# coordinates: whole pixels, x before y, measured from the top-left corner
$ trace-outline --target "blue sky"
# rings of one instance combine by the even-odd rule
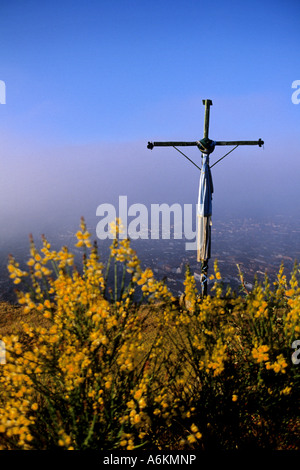
[[[284,212],[299,216],[299,191],[300,106],[292,103],[292,82],[300,79],[300,4],[298,0],[224,1],[179,0],[43,1],[0,0],[1,51],[0,56],[0,79],[6,83],[6,104],[0,105],[0,216],[6,223],[1,227],[2,232],[43,231],[47,224],[60,224],[65,219],[76,223],[81,215],[93,218],[99,204],[107,202],[116,203],[119,195],[127,195],[130,203],[196,203],[199,177],[197,170],[173,149],[146,150],[147,140],[194,140],[202,138],[204,111],[201,99],[212,98],[210,137],[216,140],[265,140],[264,150],[257,147],[239,148],[213,169],[215,191],[213,211],[217,218],[226,212],[232,215],[266,216]],[[187,154],[200,164],[200,152],[196,149],[188,149]],[[222,156],[225,150],[217,148],[210,158],[212,162]]]

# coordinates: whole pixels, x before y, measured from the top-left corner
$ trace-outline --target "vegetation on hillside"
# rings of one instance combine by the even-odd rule
[[[83,264],[80,270],[76,268],[73,254],[65,247],[56,253],[45,238],[39,251],[31,238],[28,270],[23,270],[12,256],[8,264],[9,275],[16,285],[19,302],[22,307],[18,332],[0,326],[0,338],[5,346],[5,364],[0,364],[0,449],[89,449],[104,450],[121,449],[170,450],[193,449],[299,449],[299,365],[292,361],[293,342],[299,338],[300,330],[299,314],[300,308],[299,268],[296,264],[288,282],[282,266],[273,286],[266,276],[264,285],[257,283],[251,292],[241,295],[223,290],[221,274],[215,264],[214,286],[210,295],[203,297],[197,292],[194,279],[187,266],[184,299],[175,299],[162,281],[156,280],[151,269],[142,270],[139,260],[129,241],[118,239],[119,224],[112,228],[116,232],[106,264],[100,259],[96,244],[92,245],[85,223],[82,218],[77,245],[83,249]],[[108,288],[108,276],[112,273],[115,288]]]

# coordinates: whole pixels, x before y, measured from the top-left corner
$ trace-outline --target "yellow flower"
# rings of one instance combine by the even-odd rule
[[[195,443],[197,441],[195,436],[193,435],[195,434],[191,434],[189,435],[188,435],[187,439],[190,444]]]
[[[105,383],[105,387],[106,389],[110,389],[111,387],[112,381],[111,380],[107,380]]]
[[[119,233],[123,233],[124,229],[120,218],[116,218],[116,220],[115,221],[110,223],[110,233],[116,237]]]
[[[144,398],[142,397],[138,402],[140,409],[142,409],[146,407],[146,402]]]
[[[192,424],[190,428],[193,433],[199,432],[198,431],[198,427],[194,424]]]
[[[140,389],[136,391],[134,395],[134,397],[137,401],[138,400],[141,398],[143,391],[144,390]]]
[[[93,247],[90,241],[91,234],[86,230],[86,226],[83,217],[81,220],[81,230],[77,231],[76,236],[78,241],[75,246],[78,247],[85,246],[89,248]]]
[[[284,373],[286,372],[285,369],[287,366],[288,365],[284,358],[284,357],[281,353],[278,357],[277,355],[277,361],[272,364],[268,363],[267,364],[267,369],[272,369],[275,371],[273,372],[280,373],[278,372]]]
[[[290,394],[290,393],[292,389],[292,387],[288,386],[284,388],[280,393],[281,394],[287,395]]]
[[[293,296],[295,294],[295,290],[293,289],[288,289],[290,290],[286,290],[285,293],[286,296],[289,297]]]
[[[259,363],[270,360],[269,359],[269,354],[268,356],[269,347],[266,345],[262,345],[256,348],[253,348],[252,353],[253,358],[256,359],[257,363]]]
[[[129,439],[128,441],[127,450],[133,450],[134,448],[134,444],[132,439]]]
[[[137,283],[138,285],[142,285],[146,283],[149,279],[153,278],[153,273],[151,269],[147,268],[144,272],[141,273],[141,276]]]

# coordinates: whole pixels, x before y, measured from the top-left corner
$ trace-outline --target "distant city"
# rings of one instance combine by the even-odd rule
[[[285,274],[289,277],[295,262],[300,262],[300,221],[291,217],[281,215],[268,219],[256,220],[252,218],[241,218],[213,221],[212,232],[212,257],[209,261],[209,276],[214,273],[214,261],[217,260],[224,288],[229,285],[233,291],[240,292],[241,284],[237,264],[244,276],[245,285],[248,290],[252,290],[256,277],[259,282],[263,282],[266,272],[271,283],[275,281],[282,262],[284,264]],[[196,259],[196,251],[186,251],[185,247],[186,239],[173,239],[171,233],[171,239],[140,239],[131,241],[131,245],[137,252],[143,268],[148,267],[152,269],[156,278],[164,280],[174,295],[180,296],[184,290],[185,267],[188,264],[195,278],[197,287],[201,292],[201,266]],[[0,242],[0,300],[15,302],[14,285],[8,276],[7,267],[8,254],[4,241]],[[62,227],[59,233],[46,235],[55,250],[64,245],[68,246],[79,259],[80,255],[80,249],[74,247],[76,241],[72,230],[68,227]],[[22,245],[18,243],[12,253],[19,263],[24,266],[29,257],[29,243],[26,239]],[[106,262],[111,240],[97,240],[102,263]],[[92,237],[96,239],[95,227],[89,227]],[[213,282],[208,280],[208,293]]]

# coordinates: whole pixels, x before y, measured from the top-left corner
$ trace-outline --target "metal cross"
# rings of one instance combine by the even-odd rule
[[[147,148],[152,150],[155,147],[165,147],[169,146],[174,147],[193,146],[197,146],[202,153],[204,158],[209,156],[214,150],[216,146],[234,146],[236,147],[242,145],[257,145],[261,148],[265,143],[260,139],[257,141],[214,141],[209,138],[209,129],[210,107],[213,104],[211,100],[207,99],[202,101],[203,105],[205,105],[204,130],[204,134],[202,139],[198,141],[193,141],[189,142],[181,141],[155,142],[148,142]],[[202,287],[203,295],[207,295],[207,274],[208,268],[207,259],[201,260],[197,261],[201,261]],[[209,159],[207,158],[208,163]],[[183,154],[185,157],[187,156]]]

